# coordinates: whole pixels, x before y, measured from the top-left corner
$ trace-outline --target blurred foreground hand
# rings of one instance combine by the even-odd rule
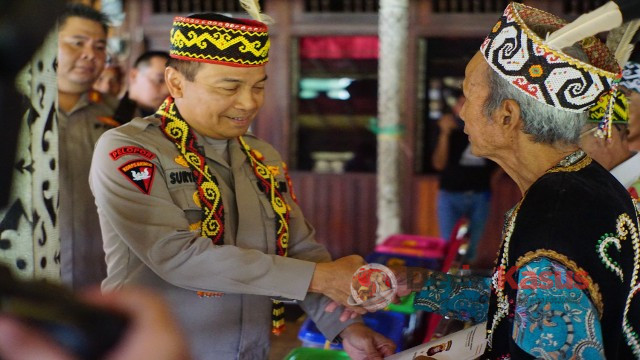
[[[130,320],[129,328],[121,340],[104,360],[136,360],[143,359],[166,360],[187,360],[191,359],[188,348],[184,339],[170,313],[167,306],[158,296],[146,291],[138,289],[126,289],[102,295],[99,290],[95,289],[80,295],[80,298],[88,303],[121,312],[129,316]],[[6,360],[75,360],[75,358],[41,332],[7,316],[0,315],[0,358]]]

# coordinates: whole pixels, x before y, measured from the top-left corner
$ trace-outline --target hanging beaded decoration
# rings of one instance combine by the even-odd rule
[[[286,257],[288,253],[289,233],[289,220],[290,212],[282,194],[278,190],[278,183],[273,174],[263,162],[265,158],[259,153],[251,149],[241,136],[237,138],[247,157],[251,163],[254,173],[262,184],[266,195],[269,199],[272,207],[276,215],[275,224],[276,234],[276,251],[278,255]],[[284,329],[284,304],[278,300],[273,300],[274,305],[272,311],[273,333],[277,335],[281,334]]]
[[[222,199],[216,178],[212,174],[206,162],[198,147],[196,137],[175,106],[174,99],[169,95],[155,114],[163,121],[160,127],[166,137],[173,142],[197,177],[198,197],[202,210],[201,235],[210,238],[214,244],[219,243],[224,234],[224,216]],[[248,146],[242,137],[238,137],[239,141],[245,154],[250,162],[254,173],[264,186],[265,194],[268,198],[276,215],[276,241],[277,255],[287,256],[289,233],[289,222],[290,211],[282,195],[277,189],[277,181],[268,167],[264,165],[262,155]],[[284,305],[275,299],[272,313],[273,333],[280,334],[284,329]],[[218,292],[204,292],[199,291],[198,295],[202,297],[208,297],[223,296]]]
[[[502,250],[502,256],[492,278],[492,286],[496,294],[497,300],[497,309],[496,313],[493,317],[490,330],[489,328],[487,331],[488,346],[491,347],[493,334],[499,323],[508,313],[509,305],[508,299],[505,293],[506,271],[508,263],[509,248],[511,237],[513,233],[518,212],[522,203],[526,196],[526,192],[525,194],[512,211],[507,221],[503,235],[502,243],[500,247]]]
[[[634,207],[636,210],[636,221],[634,221],[626,214],[622,214],[618,217],[617,226],[618,237],[622,240],[626,240],[627,236],[630,236],[634,253],[634,266],[632,271],[630,284],[631,288],[626,300],[623,316],[623,322],[622,326],[624,335],[635,357],[640,359],[640,335],[637,330],[631,324],[629,318],[629,312],[632,302],[637,295],[640,295],[640,241],[638,233],[639,224],[638,223],[638,211],[637,202],[633,200]]]

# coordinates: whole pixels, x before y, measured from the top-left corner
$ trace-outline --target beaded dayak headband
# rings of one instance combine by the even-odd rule
[[[601,123],[604,118],[608,116],[612,124],[628,124],[629,120],[629,103],[627,98],[622,91],[616,91],[612,102],[611,99],[612,94],[606,93],[602,96],[600,98],[597,103],[588,110],[589,117],[587,122],[596,123]],[[605,137],[604,128],[602,131],[595,134],[599,137]]]
[[[518,3],[510,3],[481,46],[480,50],[490,66],[502,77],[526,94],[545,104],[570,112],[584,112],[597,103],[601,95],[610,90],[615,81],[620,77],[620,70],[615,60],[605,45],[594,37],[590,37],[582,41],[580,45],[589,58],[590,64],[580,61],[550,47],[531,29],[528,24],[544,24],[555,31],[565,25],[566,21],[546,12]]]
[[[268,61],[268,53],[270,44],[267,25],[255,20],[230,18],[215,13],[215,20],[210,20],[178,16],[174,18],[170,36],[170,57],[178,59],[226,65],[230,66],[251,67],[265,65]]]

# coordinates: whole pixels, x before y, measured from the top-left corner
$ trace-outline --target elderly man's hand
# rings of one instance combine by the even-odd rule
[[[420,292],[425,281],[432,275],[433,271],[425,268],[398,266],[390,266],[391,269],[396,277],[398,286],[396,294],[398,298],[408,295],[413,292]]]
[[[366,309],[359,307],[353,307],[348,305],[347,301],[351,293],[351,283],[353,275],[359,267],[366,264],[363,258],[357,255],[351,255],[336,260],[332,262],[322,263],[317,264],[309,289],[309,291],[323,294],[339,304],[351,309],[358,314],[362,314],[366,313]]]
[[[365,326],[363,323],[354,323],[343,330],[340,334],[343,340],[343,348],[353,360],[367,359],[368,360],[382,359],[384,357],[392,355],[395,352],[396,346],[391,340]]]

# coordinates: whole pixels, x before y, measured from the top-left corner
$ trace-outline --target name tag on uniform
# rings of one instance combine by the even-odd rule
[[[197,179],[191,170],[185,170],[181,169],[179,170],[172,170],[168,171],[166,176],[169,187],[177,186],[185,184],[197,184]]]

